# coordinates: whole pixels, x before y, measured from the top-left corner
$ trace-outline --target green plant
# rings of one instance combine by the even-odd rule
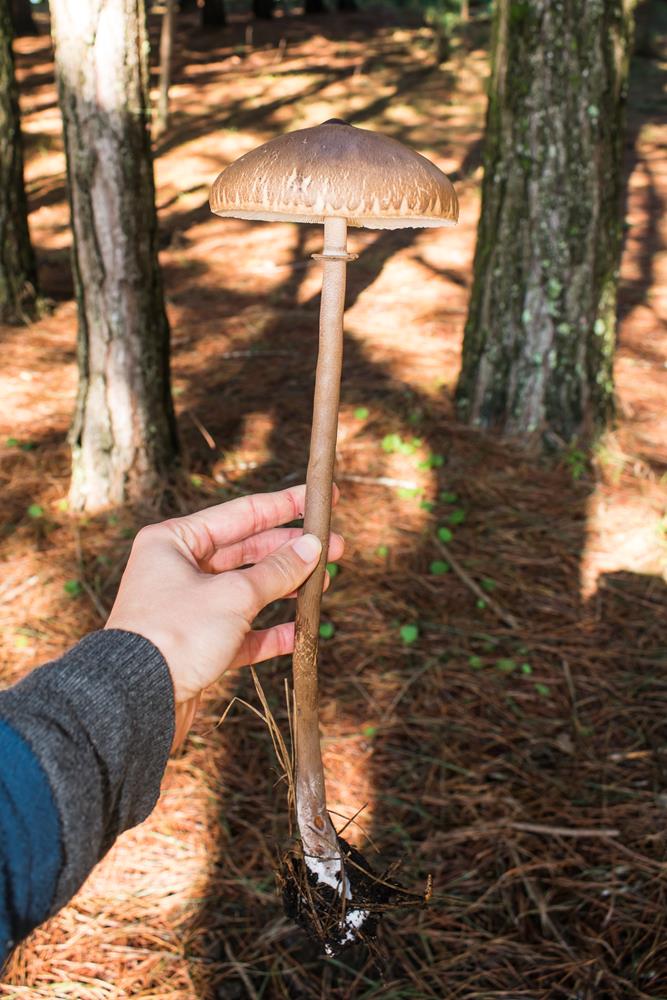
[[[573,480],[578,481],[585,474],[587,466],[587,458],[586,453],[574,447],[564,454],[565,463],[569,470]]]
[[[386,435],[381,442],[381,446],[384,451],[389,454],[395,453],[405,455],[412,455],[423,443],[421,439],[415,437],[409,440],[404,440],[399,433],[394,432]]]
[[[358,420],[362,421],[367,419],[369,415],[369,409],[364,406],[359,406],[354,411],[354,417]]]
[[[417,625],[413,624],[407,624],[400,627],[399,633],[402,641],[405,645],[410,645],[417,641],[419,637],[419,629]]]
[[[27,513],[30,518],[37,519],[41,518],[44,514],[44,510],[42,506],[36,503],[32,503],[27,509]]]
[[[449,572],[450,568],[449,564],[443,560],[435,560],[431,562],[429,569],[432,575],[440,576],[445,574]]]
[[[23,442],[13,436],[6,439],[6,445],[9,447],[16,447],[25,452],[29,452],[35,450],[37,446],[36,442],[27,441]]]
[[[465,520],[466,516],[466,512],[460,508],[456,508],[447,518],[449,524],[455,525],[462,524]]]
[[[326,564],[326,569],[329,575],[332,580],[338,575],[340,567],[335,563],[331,562]]]
[[[428,457],[418,463],[418,469],[431,469],[443,467],[445,461],[443,455],[430,453]]]
[[[326,640],[332,638],[335,632],[335,626],[330,622],[322,622],[319,627],[319,637]]]
[[[76,597],[80,595],[83,589],[81,582],[76,579],[70,579],[64,583],[64,590],[67,595],[71,597]]]
[[[451,542],[453,538],[453,534],[450,529],[445,526],[440,526],[437,531],[437,536],[440,541],[444,543]]]

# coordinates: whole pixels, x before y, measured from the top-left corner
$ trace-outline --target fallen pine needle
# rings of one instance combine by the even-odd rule
[[[517,831],[541,834],[548,836],[557,836],[574,838],[617,837],[620,835],[620,830],[612,828],[576,828],[553,826],[520,822],[512,822],[508,825]]]

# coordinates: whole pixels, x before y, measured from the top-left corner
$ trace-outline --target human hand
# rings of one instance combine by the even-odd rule
[[[173,680],[176,708],[175,747],[182,742],[192,722],[203,690],[230,668],[240,667],[293,651],[294,622],[254,631],[251,623],[267,604],[294,593],[317,566],[322,548],[315,535],[304,535],[302,529],[280,527],[304,514],[305,485],[278,492],[248,496],[143,528],[136,536],[106,628],[133,631],[150,640],[164,655]],[[342,555],[344,544],[341,535],[330,535],[328,558],[337,559]],[[334,486],[334,504],[339,496]]]

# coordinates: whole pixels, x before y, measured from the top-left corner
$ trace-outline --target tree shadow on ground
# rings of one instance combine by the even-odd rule
[[[593,480],[586,475],[575,481],[567,463],[555,466],[455,424],[448,399],[419,392],[388,359],[379,361],[358,338],[347,335],[342,406],[366,405],[372,412],[355,437],[360,451],[341,445],[343,499],[338,519],[347,526],[350,548],[324,609],[336,636],[322,646],[322,704],[330,778],[336,797],[345,798],[345,783],[370,790],[368,829],[389,860],[402,859],[404,884],[417,889],[432,872],[436,890],[433,905],[386,918],[381,966],[361,950],[324,962],[285,919],[272,889],[275,854],[288,838],[284,801],[265,728],[251,715],[235,714],[214,730],[229,698],[210,697],[185,757],[209,782],[218,844],[197,914],[181,930],[199,997],[417,997],[529,996],[617,1000],[665,993],[664,701],[667,642],[664,584],[655,576],[624,572],[603,575],[591,599],[581,598],[581,566]],[[304,477],[316,343],[317,297],[303,297],[308,230],[300,229],[287,279],[275,293],[275,316],[256,334],[230,344],[243,355],[228,365],[184,366],[189,405],[230,452],[239,442],[249,415],[266,416],[266,460],[230,483],[194,428],[182,428],[194,471],[221,474],[221,492],[271,489]],[[430,470],[424,494],[414,497],[344,478],[349,474],[376,480],[396,468],[378,443],[388,432],[422,439],[418,455],[443,456]],[[414,233],[375,236],[350,273],[348,308],[371,286],[393,254],[409,249]],[[276,718],[286,733],[283,680],[288,665],[283,661],[262,669],[262,680]],[[202,308],[228,316],[249,307],[249,295],[214,288]],[[419,626],[417,641],[403,644],[399,628],[406,623]],[[238,678],[237,693],[254,701],[248,676]],[[407,455],[402,475],[415,476],[416,457]],[[285,606],[270,610],[267,622],[289,613]],[[183,327],[198,318],[183,304]],[[453,533],[442,543],[437,528]]]
[[[580,572],[593,479],[573,480],[571,469],[532,459],[515,448],[454,424],[448,400],[422,394],[348,334],[341,405],[369,404],[373,416],[358,436],[397,433],[406,441],[418,434],[427,453],[443,457],[422,497],[400,497],[378,484],[378,508],[369,515],[367,487],[345,479],[349,470],[376,481],[386,472],[386,456],[379,447],[356,464],[342,447],[340,520],[348,526],[351,548],[324,612],[337,629],[334,639],[322,644],[322,709],[331,780],[339,797],[346,772],[355,786],[366,773],[373,801],[369,832],[389,860],[402,859],[404,883],[417,891],[431,872],[436,887],[434,904],[386,918],[380,964],[362,950],[324,961],[286,921],[272,893],[272,866],[288,831],[267,732],[253,716],[235,715],[211,733],[229,699],[207,704],[201,724],[220,770],[219,847],[204,905],[190,927],[187,944],[200,997],[291,997],[409,995],[411,981],[427,996],[470,997],[470,990],[532,990],[535,996],[627,997],[627,983],[655,989],[665,973],[655,956],[666,947],[663,883],[654,877],[665,857],[660,828],[664,794],[658,721],[650,723],[667,692],[661,673],[667,661],[664,585],[656,578],[620,573],[602,579],[595,599],[582,600]],[[192,399],[207,428],[220,440],[237,442],[248,414],[268,414],[267,461],[236,482],[243,491],[281,486],[305,473],[315,353],[316,299],[300,301],[303,271],[296,267],[308,241],[302,231],[295,247],[292,270],[276,296],[279,317],[251,345],[259,352],[278,342],[286,355],[262,369],[247,342],[248,358],[231,374],[219,369]],[[394,254],[409,247],[416,234],[384,233],[369,244],[351,273],[348,310]],[[260,671],[274,716],[286,734],[282,662]],[[400,626],[417,624],[418,642],[402,645]],[[239,682],[238,695],[255,702],[248,677]],[[432,571],[433,562],[451,558],[449,572]],[[377,556],[378,541],[388,544],[389,557]],[[443,549],[438,527],[453,532]],[[283,608],[270,611],[269,622],[287,613]]]
[[[662,58],[653,57],[647,52],[637,52],[632,60],[629,90],[629,109],[626,142],[625,173],[628,178],[641,168],[643,176],[643,228],[638,234],[636,225],[627,220],[630,193],[627,187],[625,192],[624,231],[625,246],[630,238],[641,240],[641,249],[637,255],[638,267],[634,278],[622,284],[619,314],[621,321],[639,304],[644,302],[648,291],[654,285],[654,269],[657,254],[664,248],[659,223],[664,213],[663,201],[655,183],[654,171],[661,158],[661,149],[657,147],[655,159],[650,160],[641,154],[639,147],[644,132],[664,120],[665,102],[664,96],[667,85],[667,68],[664,61],[667,54],[667,17],[660,6],[652,0],[644,5],[644,17],[652,21],[656,35],[661,22],[665,33]]]
[[[219,849],[202,909],[191,923],[187,945],[200,997],[442,996],[515,995],[615,998],[652,995],[667,988],[664,901],[664,715],[667,630],[664,582],[656,575],[621,571],[600,576],[594,596],[582,598],[581,562],[587,543],[588,508],[595,482],[567,465],[536,461],[514,446],[478,435],[453,423],[449,402],[420,392],[347,335],[342,405],[370,404],[372,416],[358,436],[399,433],[405,441],[418,434],[426,451],[444,458],[421,498],[400,497],[378,485],[377,508],[369,512],[367,489],[345,479],[347,470],[377,481],[387,470],[381,448],[354,464],[343,447],[341,519],[353,546],[324,608],[336,637],[322,646],[322,706],[330,779],[337,797],[348,773],[354,788],[367,773],[372,793],[369,831],[390,861],[402,857],[404,883],[418,889],[429,872],[435,876],[434,904],[386,918],[380,964],[362,950],[324,961],[285,919],[272,892],[271,868],[288,831],[268,735],[258,719],[234,715],[210,734],[228,699],[208,702],[201,724],[220,771]],[[218,370],[193,403],[216,438],[237,445],[248,414],[267,415],[266,461],[235,482],[241,490],[273,488],[304,477],[315,355],[316,301],[300,299],[303,275],[297,264],[308,240],[300,235],[290,275],[275,296],[276,316],[232,373]],[[394,253],[403,250],[414,237],[382,234],[350,270],[348,311]],[[283,683],[285,662],[261,671],[269,705],[286,733]],[[405,646],[398,631],[403,624],[417,624],[420,638]],[[278,341],[285,353],[279,362],[257,360]],[[250,680],[244,678],[237,693],[254,701]],[[377,555],[377,542],[388,543],[389,556]],[[437,528],[452,532],[443,549]],[[283,607],[270,612],[269,622],[287,613]],[[450,559],[448,572],[431,568]]]

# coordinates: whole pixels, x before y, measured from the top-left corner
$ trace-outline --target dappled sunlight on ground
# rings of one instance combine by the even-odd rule
[[[337,473],[343,497],[334,518],[348,543],[322,613],[333,634],[322,642],[322,718],[330,804],[339,827],[365,806],[345,835],[361,847],[366,829],[389,861],[403,861],[402,881],[419,892],[432,872],[437,902],[387,920],[382,973],[365,954],[321,963],[283,915],[274,893],[273,868],[288,839],[284,784],[263,723],[240,704],[218,725],[232,696],[257,704],[249,674],[229,676],[208,693],[190,740],[168,767],[160,806],[142,827],[125,835],[68,908],[20,949],[1,993],[18,998],[58,997],[187,1000],[444,996],[449,1000],[474,996],[597,996],[626,1000],[624,977],[637,974],[645,997],[664,982],[665,913],[662,766],[664,701],[667,376],[664,126],[649,125],[636,102],[621,293],[618,424],[588,457],[575,448],[558,461],[537,459],[455,423],[452,404],[470,285],[479,197],[487,25],[476,25],[449,62],[435,66],[430,30],[362,15],[257,24],[249,47],[241,19],[207,39],[190,15],[179,19],[172,127],[159,144],[156,170],[162,262],[173,344],[173,386],[189,480],[173,500],[183,512],[246,492],[284,487],[305,477],[318,323],[320,228],[215,219],[208,210],[208,186],[228,161],[280,132],[339,116],[412,144],[453,174],[462,207],[456,229],[383,232],[350,230],[346,334]],[[136,528],[156,517],[154,504],[79,518],[66,511],[69,459],[66,438],[76,391],[75,334],[62,151],[47,38],[17,42],[26,123],[31,227],[51,312],[28,330],[2,327],[0,462],[3,496],[2,556],[8,567],[0,588],[0,672],[7,684],[105,621]],[[284,682],[289,663],[282,659],[260,671],[270,709],[287,736]],[[284,603],[264,614],[267,625],[291,614]],[[615,957],[598,937],[604,924],[614,936]]]

